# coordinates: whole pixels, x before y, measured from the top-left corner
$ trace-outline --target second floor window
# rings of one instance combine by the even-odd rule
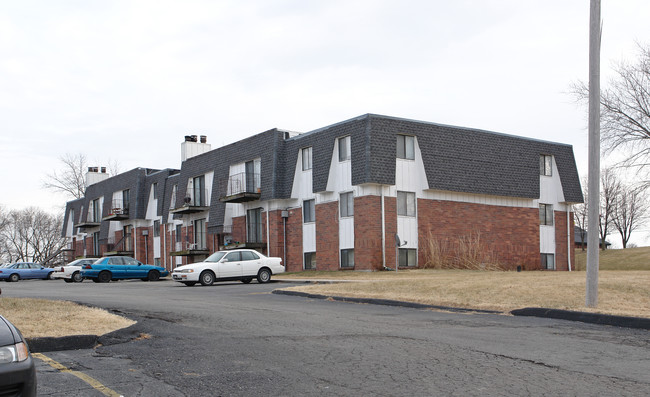
[[[159,237],[160,235],[160,222],[161,221],[157,220],[155,222],[154,220],[153,231],[153,236],[155,237]]]
[[[549,204],[539,204],[540,225],[544,225],[551,226],[553,225],[553,205]]]
[[[94,222],[100,222],[101,220],[101,211],[99,201],[99,199],[96,199],[92,201],[92,217],[91,221]]]
[[[397,135],[397,158],[401,159],[414,160],[415,157],[414,152],[415,152],[414,145],[415,138],[413,136],[401,135]]]
[[[397,191],[397,212],[398,216],[404,216],[415,217],[416,213],[416,209],[415,192],[407,192]]]
[[[315,200],[313,199],[311,200],[307,200],[303,201],[303,219],[304,223],[316,222],[315,221]]]
[[[351,156],[350,140],[350,136],[346,136],[338,139],[338,143],[339,159],[340,162],[350,160]]]
[[[123,205],[123,209],[128,213],[129,206],[130,200],[130,190],[128,189],[122,191],[122,197]]]
[[[354,214],[354,196],[352,191],[347,193],[340,193],[340,217],[352,217]]]
[[[302,170],[304,171],[313,169],[312,168],[312,147],[307,147],[309,148],[303,148],[302,151]]]

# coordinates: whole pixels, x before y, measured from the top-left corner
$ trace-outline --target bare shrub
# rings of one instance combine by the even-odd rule
[[[507,270],[513,267],[499,262],[498,258],[494,251],[485,242],[481,240],[481,233],[477,231],[469,234],[451,239],[444,239],[436,238],[430,230],[424,245],[424,254],[425,262],[422,267],[426,268],[443,269],[486,270]]]

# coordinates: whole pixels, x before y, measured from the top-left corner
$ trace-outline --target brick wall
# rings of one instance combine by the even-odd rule
[[[316,254],[317,270],[339,270],[339,242],[338,201],[328,203],[316,204],[315,208],[316,222]]]
[[[573,271],[575,268],[575,250],[573,249],[574,241],[574,220],[573,213],[570,213],[570,229],[569,231],[570,237],[568,241],[567,237],[567,213],[562,211],[555,211],[554,217],[555,219],[555,239],[556,247],[555,254],[556,270],[568,270],[567,252],[569,240],[571,243],[571,248],[570,252],[571,256],[571,267]]]
[[[302,225],[303,223],[302,208],[297,208],[289,210],[289,216],[287,219],[287,257],[285,265],[287,271],[299,271],[303,269],[303,238]]]
[[[459,202],[418,199],[419,256],[418,260],[421,267],[426,261],[426,247],[430,232],[435,240],[453,245],[461,237],[478,236],[485,252],[493,257],[492,259],[512,269],[519,265],[525,270],[538,269],[540,265],[539,212],[534,208],[503,207]]]
[[[244,243],[246,240],[246,216],[242,216],[238,217],[232,217],[232,242],[239,242]]]
[[[381,213],[381,197],[377,196],[363,196],[354,198],[354,213],[355,263],[354,270],[381,270],[382,266],[382,236]]]
[[[395,235],[397,232],[397,201],[396,197],[384,197],[385,244],[386,250],[385,256],[386,264],[387,267],[394,268],[396,263],[395,250]]]

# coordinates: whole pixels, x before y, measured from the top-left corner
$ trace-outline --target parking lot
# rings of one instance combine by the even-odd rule
[[[280,283],[263,284],[219,283],[209,287],[188,287],[169,281],[152,282],[130,281],[102,284],[34,280],[0,284],[2,296],[65,299],[113,310],[138,321],[137,325],[107,338],[97,348],[44,353],[46,360],[38,359],[39,395],[60,396],[124,395],[129,396],[220,395],[524,395],[650,395],[650,337],[647,331],[574,323],[565,321],[484,314],[460,314],[393,307],[316,300],[273,294],[272,290],[286,286]]]

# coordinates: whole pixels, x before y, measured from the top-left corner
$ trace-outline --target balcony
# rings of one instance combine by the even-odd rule
[[[178,214],[182,215],[195,213],[209,210],[209,206],[203,205],[208,202],[204,198],[197,203],[192,197],[188,196],[184,198],[184,202],[182,206],[171,210],[170,213],[174,214]]]
[[[85,230],[99,227],[101,223],[98,221],[93,220],[89,220],[87,221],[83,221],[77,224],[72,225],[80,231],[85,231]]]
[[[190,243],[186,242],[184,243],[180,242],[176,242],[175,251],[170,252],[170,256],[200,256],[198,255],[206,256],[210,254],[210,251],[206,247],[202,247],[196,243]]]
[[[103,254],[106,256],[128,256],[133,257],[134,253],[132,241],[132,237],[130,234],[115,242],[114,237],[109,237],[106,242],[106,252]]]
[[[261,196],[261,192],[260,175],[251,173],[241,173],[230,176],[228,179],[220,181],[220,191],[226,193],[218,199],[222,202],[236,203],[240,203],[259,200]]]
[[[110,212],[108,216],[101,219],[104,221],[110,221],[129,220],[129,210],[128,203],[125,203],[121,200],[113,200],[111,204]]]

